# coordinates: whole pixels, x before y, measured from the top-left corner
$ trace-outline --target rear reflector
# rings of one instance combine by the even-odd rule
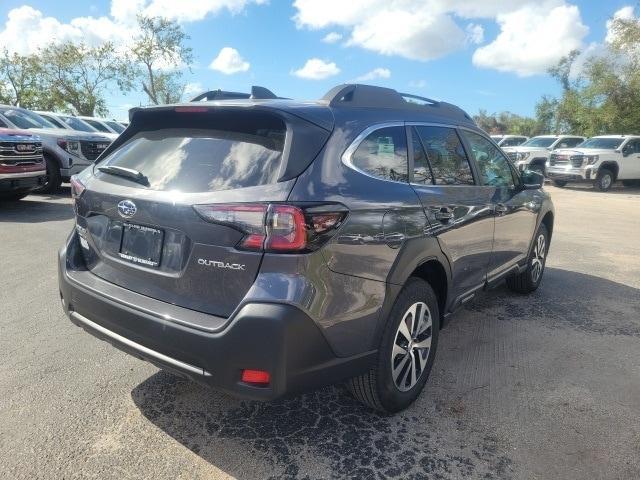
[[[262,386],[267,386],[270,382],[270,376],[269,372],[258,370],[252,370],[246,369],[242,371],[242,382],[252,384],[258,384]]]

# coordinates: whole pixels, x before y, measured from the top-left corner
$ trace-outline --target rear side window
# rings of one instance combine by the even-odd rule
[[[408,182],[408,167],[406,133],[404,127],[386,127],[374,131],[363,140],[353,154],[351,160],[352,164],[358,169],[376,177],[387,180]]]
[[[418,126],[416,129],[419,135],[425,150],[428,161],[431,167],[436,185],[474,185],[474,179],[469,162],[459,137],[453,128],[429,126]]]
[[[175,190],[185,192],[206,192],[232,189],[276,183],[280,167],[286,131],[285,123],[277,117],[258,116],[254,119],[245,117],[243,122],[236,122],[230,118],[227,124],[230,129],[178,128],[161,128],[156,130],[139,132],[101,163],[105,165],[113,165],[137,170],[147,177],[152,190]]]

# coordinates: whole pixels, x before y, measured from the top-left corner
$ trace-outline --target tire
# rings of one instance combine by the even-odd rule
[[[541,224],[536,233],[532,247],[528,257],[526,270],[518,274],[508,277],[506,281],[508,288],[513,291],[518,293],[527,294],[536,290],[539,286],[542,280],[548,251],[549,241],[548,231],[545,225]]]
[[[564,180],[552,180],[553,184],[557,187],[559,187],[561,188],[567,185],[568,182]]]
[[[62,183],[60,169],[56,161],[52,158],[47,155],[45,157],[47,174],[45,179],[45,183],[34,191],[34,193],[54,193],[58,191]]]
[[[411,276],[400,293],[391,311],[380,341],[376,363],[367,373],[349,380],[347,387],[355,398],[371,408],[388,413],[393,413],[404,409],[414,402],[423,389],[432,368],[437,348],[439,329],[439,313],[437,297],[429,284],[421,279]],[[424,319],[416,324],[412,321],[415,317]],[[417,327],[410,334],[410,329],[413,324]],[[412,371],[415,371],[415,381],[413,378]],[[396,367],[395,376],[392,365]],[[407,334],[413,339],[408,341]]]
[[[29,195],[30,191],[17,191],[19,192],[1,193],[0,194],[0,201],[18,201],[24,198]]]
[[[613,185],[615,179],[613,173],[609,169],[605,168],[601,168],[598,172],[594,183],[594,187],[598,190],[604,192],[609,191]]]

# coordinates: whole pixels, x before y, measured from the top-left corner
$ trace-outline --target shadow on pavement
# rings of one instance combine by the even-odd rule
[[[549,267],[542,288],[530,296],[514,295],[503,286],[487,293],[457,314],[451,322],[459,324],[444,330],[432,378],[414,407],[394,416],[385,416],[362,407],[340,385],[272,403],[240,401],[161,371],[137,386],[131,393],[133,401],[145,417],[164,432],[211,464],[229,474],[241,478],[388,478],[513,478],[515,465],[510,456],[514,439],[500,440],[494,429],[497,420],[490,411],[500,402],[512,405],[511,391],[522,387],[508,384],[503,392],[480,393],[474,405],[469,399],[469,391],[487,387],[466,384],[459,379],[469,376],[469,356],[460,351],[461,346],[478,345],[478,330],[498,332],[484,341],[486,351],[494,351],[490,343],[517,344],[519,328],[504,328],[522,322],[531,322],[537,332],[544,325],[544,335],[553,335],[548,329],[578,329],[588,334],[640,336],[640,321],[634,313],[640,311],[640,290],[597,277]],[[576,447],[564,446],[562,426],[554,432],[547,432],[551,425],[537,434],[558,443],[557,449]],[[516,416],[514,428],[520,433],[531,427],[524,419]],[[476,378],[477,382],[490,383],[493,374],[488,370],[487,379]],[[543,397],[545,391],[532,393]],[[504,370],[514,365],[500,365]]]
[[[70,199],[70,189],[67,187],[61,189],[60,193],[43,195],[37,194],[33,194],[20,201],[12,202],[0,202],[0,223],[4,222],[21,223],[39,223],[72,219],[74,215],[73,208],[69,202],[54,202],[53,200]]]

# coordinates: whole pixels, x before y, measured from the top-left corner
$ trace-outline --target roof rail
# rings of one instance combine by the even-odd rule
[[[244,99],[275,99],[279,98],[267,88],[259,86],[251,86],[251,93],[236,92],[220,90],[222,89],[208,91],[201,93],[192,99],[191,102],[195,102],[205,100],[221,100]]]
[[[414,109],[434,108],[442,115],[462,119],[468,122],[473,122],[470,116],[457,106],[444,102],[437,101],[429,98],[405,93],[401,93],[393,89],[382,87],[359,84],[343,84],[335,87],[328,91],[321,99],[333,107],[361,107],[407,109]]]

